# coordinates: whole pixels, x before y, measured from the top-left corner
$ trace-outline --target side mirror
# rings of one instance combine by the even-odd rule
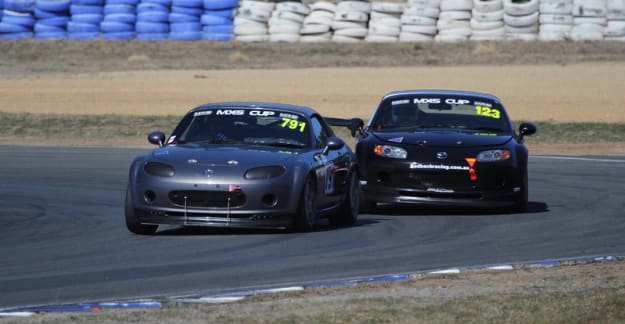
[[[159,131],[153,131],[155,132],[151,132],[148,136],[148,141],[152,144],[160,146],[158,147],[163,147],[165,142],[165,135],[163,132]]]
[[[326,146],[324,148],[322,154],[326,155],[332,150],[338,150],[344,147],[345,144],[343,140],[337,137],[329,137],[327,140]]]
[[[518,140],[521,141],[523,140],[524,136],[531,135],[535,133],[537,129],[535,125],[532,123],[526,122],[519,125],[519,133]]]
[[[357,133],[359,135],[363,133],[364,121],[360,118],[352,118],[350,121],[350,125],[349,127],[351,134],[352,137],[356,137]]]

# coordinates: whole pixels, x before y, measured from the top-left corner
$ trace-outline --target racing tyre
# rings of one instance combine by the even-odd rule
[[[359,180],[357,172],[352,171],[350,175],[346,193],[343,201],[337,212],[329,217],[329,222],[333,225],[346,226],[355,224],[357,220],[360,207],[360,199]]]
[[[144,225],[139,222],[132,204],[132,199],[129,187],[126,194],[125,217],[126,224],[129,231],[135,234],[146,235],[151,235],[155,233],[159,225]]]
[[[295,217],[295,230],[302,232],[308,232],[313,230],[314,228],[316,218],[315,205],[316,196],[315,189],[315,185],[314,181],[312,177],[308,177],[304,185],[299,203]]]
[[[522,180],[521,189],[519,194],[515,201],[515,203],[513,207],[513,211],[517,213],[523,213],[527,210],[528,200],[528,178],[526,170],[521,176]]]

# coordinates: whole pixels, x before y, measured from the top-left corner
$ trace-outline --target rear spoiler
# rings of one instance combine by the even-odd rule
[[[327,117],[325,119],[328,124],[332,126],[345,127],[349,129],[351,133],[352,137],[355,137],[357,133],[363,134],[364,121],[360,118],[353,118],[349,119],[337,118]]]

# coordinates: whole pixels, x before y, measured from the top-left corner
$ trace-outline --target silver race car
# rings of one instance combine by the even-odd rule
[[[158,130],[148,136],[149,141],[160,147],[147,154],[136,158],[130,166],[125,209],[125,220],[129,231],[138,234],[154,234],[160,225],[254,228],[282,228],[304,231],[313,230],[317,219],[326,217],[334,225],[350,225],[356,223],[359,206],[359,175],[355,155],[342,139],[336,137],[324,118],[311,108],[284,104],[256,102],[222,102],[202,105],[191,110],[182,119],[168,138]],[[335,123],[352,129],[352,134],[363,124],[361,119],[350,120],[332,119]]]

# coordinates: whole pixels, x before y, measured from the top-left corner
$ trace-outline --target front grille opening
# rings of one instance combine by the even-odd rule
[[[207,207],[226,208],[228,207],[233,208],[243,206],[246,202],[246,197],[243,193],[239,192],[213,191],[200,191],[188,190],[186,191],[173,191],[169,193],[169,200],[176,205],[190,207]]]

